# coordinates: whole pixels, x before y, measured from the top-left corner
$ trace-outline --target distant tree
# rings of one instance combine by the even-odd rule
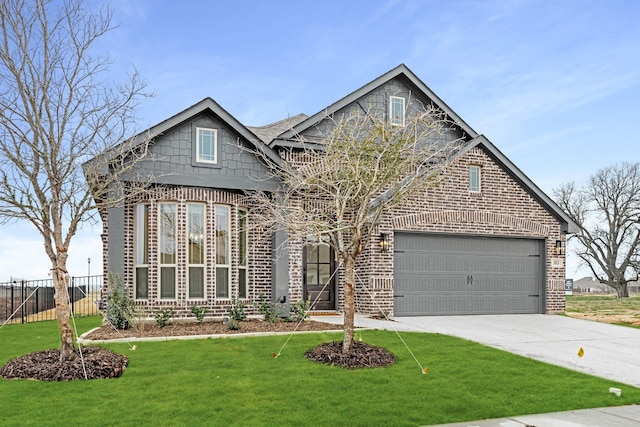
[[[257,193],[257,204],[265,209],[261,223],[274,222],[274,227],[286,230],[290,240],[327,242],[335,252],[344,280],[344,326],[343,353],[349,353],[353,347],[356,279],[356,262],[359,256],[370,244],[378,223],[386,210],[404,204],[409,197],[419,194],[437,183],[441,174],[453,159],[462,144],[452,131],[453,125],[441,111],[413,102],[408,103],[405,126],[395,126],[390,124],[381,110],[357,108],[336,116],[326,117],[318,127],[323,135],[309,142],[302,136],[298,137],[302,149],[283,153],[287,165],[283,167],[271,165],[282,184],[282,192],[274,196],[266,193]]]
[[[638,272],[640,268],[640,163],[623,162],[597,171],[583,187],[579,188],[572,182],[564,184],[554,191],[554,196],[561,207],[580,228],[580,232],[569,238],[577,243],[576,253],[581,260],[582,264],[587,266],[598,281],[611,287],[617,291],[618,297],[628,297],[628,282],[638,280]]]
[[[96,206],[86,181],[92,186],[94,197],[101,203],[115,202],[119,178],[131,170],[132,156],[125,157],[116,149],[85,168],[86,179],[81,166],[87,160],[124,139],[134,122],[134,113],[140,99],[145,96],[145,85],[134,71],[123,85],[113,85],[108,72],[110,63],[109,58],[94,53],[97,41],[111,29],[111,11],[90,12],[81,1],[52,2],[45,0],[2,0],[0,8],[0,222],[25,221],[33,225],[42,237],[45,251],[51,263],[51,274],[55,290],[55,309],[61,336],[61,357],[66,360],[74,357],[69,305],[67,261],[70,244],[81,223],[92,219]],[[143,143],[136,149],[142,152],[146,149]]]

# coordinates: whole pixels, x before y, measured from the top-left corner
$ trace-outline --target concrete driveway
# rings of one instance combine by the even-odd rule
[[[497,315],[398,317],[392,322],[371,319],[363,316],[356,316],[356,326],[390,330],[437,333],[455,336],[541,361],[624,383],[640,388],[640,329],[613,325],[555,315]],[[323,321],[342,322],[341,316],[323,317],[317,319]],[[582,358],[577,357],[580,347],[585,351]]]

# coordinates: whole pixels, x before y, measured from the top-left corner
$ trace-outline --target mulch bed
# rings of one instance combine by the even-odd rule
[[[72,361],[60,361],[60,350],[54,349],[35,352],[13,359],[6,363],[0,371],[0,375],[6,379],[29,379],[47,381],[59,381],[114,378],[122,375],[130,360],[125,356],[100,347],[83,347],[82,352],[82,360],[77,349],[75,357]],[[84,360],[84,369],[81,361]]]
[[[323,344],[305,353],[306,358],[314,361],[334,366],[338,366],[349,369],[382,367],[394,364],[396,360],[395,356],[388,350],[358,341],[353,343],[352,352],[345,354],[342,351],[343,342],[333,342]]]
[[[89,340],[105,340],[127,338],[162,337],[204,335],[222,335],[267,332],[321,331],[342,330],[344,326],[329,323],[307,320],[300,323],[283,321],[275,322],[268,322],[258,319],[248,319],[239,323],[240,329],[234,331],[221,321],[191,322],[172,322],[163,327],[159,327],[156,323],[149,323],[126,330],[115,330],[111,325],[104,325],[84,337]]]

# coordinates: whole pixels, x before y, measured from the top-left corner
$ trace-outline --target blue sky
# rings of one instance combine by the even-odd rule
[[[156,95],[142,104],[139,113],[141,131],[210,96],[244,124],[259,126],[302,112],[311,115],[403,62],[475,130],[485,135],[548,195],[562,182],[573,180],[581,184],[596,170],[623,160],[640,161],[640,142],[631,127],[640,121],[640,2],[633,0],[507,0],[485,1],[429,0],[275,1],[203,1],[115,0],[105,3],[114,11],[114,21],[119,27],[102,39],[99,46],[112,56],[112,79],[119,80],[135,65]],[[40,241],[25,224],[0,229],[0,281],[13,277],[44,278],[49,269]],[[69,266],[71,275],[86,275],[90,256],[92,274],[102,271],[100,228],[86,227],[71,245]],[[567,276],[577,278],[587,274],[576,271],[576,259],[569,254]]]

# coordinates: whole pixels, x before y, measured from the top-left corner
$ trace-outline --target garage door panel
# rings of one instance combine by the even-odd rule
[[[541,313],[543,308],[541,303],[544,289],[544,267],[542,263],[544,244],[543,240],[443,235],[398,232],[395,237],[394,270],[394,308],[397,316],[408,315],[483,314],[514,313]]]

